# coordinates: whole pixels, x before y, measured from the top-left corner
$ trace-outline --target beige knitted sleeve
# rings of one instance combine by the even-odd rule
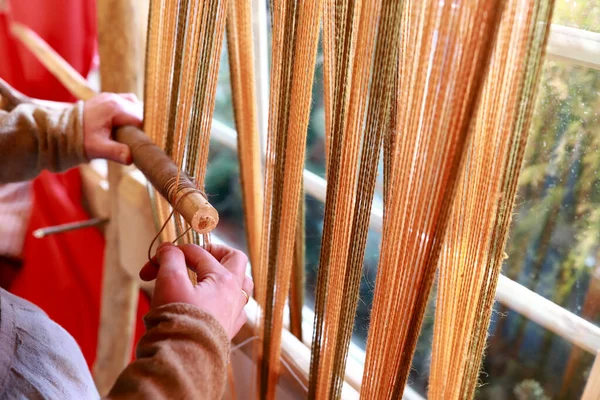
[[[45,169],[55,172],[64,171],[80,163],[87,161],[83,145],[83,102],[79,102],[73,105],[67,105],[60,107],[44,107],[32,104],[21,104],[9,111],[0,110],[0,183],[7,183],[32,179]]]
[[[223,328],[212,316],[192,306],[181,303],[172,303],[160,307],[147,314],[144,319],[147,331],[140,341],[137,348],[137,360],[132,363],[121,373],[107,398],[112,400],[123,399],[151,399],[155,400],[168,399],[219,399],[223,396],[226,380],[226,371],[229,355],[229,341]]]

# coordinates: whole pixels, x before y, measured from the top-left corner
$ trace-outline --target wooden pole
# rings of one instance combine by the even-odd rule
[[[86,100],[96,95],[95,91],[88,86],[85,78],[80,75],[70,64],[59,55],[40,37],[34,32],[27,27],[17,22],[13,22],[10,27],[11,33],[25,45],[34,55],[49,54],[50,63],[43,59],[37,58],[65,87],[71,94],[80,99]]]
[[[108,162],[109,198],[111,216],[106,231],[105,261],[102,294],[100,323],[96,361],[93,371],[100,396],[106,395],[120,373],[129,362],[131,358],[139,289],[137,281],[129,275],[120,263],[118,194],[117,189],[123,173],[123,167],[115,163]],[[103,91],[122,93],[134,93],[142,98],[143,74],[142,62],[144,50],[142,46],[143,40],[136,23],[141,19],[135,16],[142,11],[135,0],[98,0],[97,5],[101,87]]]
[[[581,400],[600,400],[600,351],[596,356],[583,394]]]

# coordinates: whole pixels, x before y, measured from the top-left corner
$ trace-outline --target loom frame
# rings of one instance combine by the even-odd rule
[[[584,400],[600,398],[600,328],[500,274],[496,295],[497,301],[596,357],[583,397]],[[133,167],[123,171],[123,176],[116,190],[120,218],[117,222],[121,249],[127,249],[119,252],[120,264],[131,278],[137,279],[138,268],[146,261],[147,247],[154,235],[154,222],[144,176]],[[546,57],[600,70],[600,34],[558,25],[551,25]],[[257,72],[258,116],[263,156],[265,151],[268,95],[268,82],[266,14],[265,0],[253,0],[253,23],[255,30],[255,68]],[[91,214],[96,217],[110,216],[110,203],[106,170],[100,161],[81,167],[84,194],[88,202]],[[310,362],[310,332],[313,320],[312,311],[305,306],[303,313],[303,326],[307,326],[306,342],[301,342],[287,331],[283,334],[282,349],[283,356],[293,369],[296,375],[307,381]],[[342,398],[359,398],[364,352],[354,345],[350,352]],[[237,146],[236,131],[214,120],[210,138],[236,152]],[[325,201],[326,181],[305,169],[304,182],[306,192],[321,202]],[[238,343],[256,334],[253,315],[258,311],[253,300],[248,307],[249,321],[233,341]],[[383,209],[374,205],[371,217],[371,228],[381,232]],[[423,399],[413,390],[407,387],[404,398],[411,400]],[[150,292],[153,286],[145,284],[144,288]],[[250,345],[245,351],[251,351]]]

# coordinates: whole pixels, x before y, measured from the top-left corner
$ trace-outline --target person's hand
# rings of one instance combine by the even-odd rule
[[[252,296],[253,284],[251,279],[245,275],[248,259],[244,253],[226,246],[212,244],[209,252],[199,246],[188,244],[177,246],[164,242],[157,250],[156,255],[151,262],[146,263],[140,271],[141,280],[148,281],[156,279],[156,283],[152,300],[152,307],[155,308],[169,303],[182,302],[192,305],[212,315],[224,328],[230,339],[234,337],[246,321],[246,314],[243,308],[247,302],[245,292],[248,296]],[[197,273],[198,284],[194,287],[188,278],[187,267]]]
[[[141,127],[143,110],[141,104],[134,94],[100,93],[84,103],[83,125],[84,129],[84,148],[88,159],[103,158],[125,164],[131,164],[132,158],[129,146],[117,142],[112,139],[112,133],[113,127],[128,125]]]

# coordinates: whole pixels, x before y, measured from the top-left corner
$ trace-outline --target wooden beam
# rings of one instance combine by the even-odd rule
[[[592,354],[596,354],[600,349],[600,328],[547,299],[502,275],[501,274],[498,284],[496,295],[496,299],[508,307],[568,341]]]
[[[120,255],[121,264],[126,272],[136,280],[140,269],[148,260],[148,249],[157,232],[154,222],[154,217],[151,204],[146,185],[145,184],[146,180],[141,172],[137,170],[133,170],[122,177],[118,191],[119,212],[121,213],[121,220],[119,224],[119,235],[122,247],[127,249],[127,251],[122,251]]]
[[[135,169],[131,169],[124,174],[118,188],[119,209],[121,216],[119,223],[119,234],[121,248],[128,249],[120,254],[121,259],[120,263],[132,279],[136,280],[138,285],[149,295],[153,294],[154,282],[142,282],[138,275],[141,267],[147,260],[147,249],[154,236],[155,228],[147,192],[147,181],[141,172]],[[82,191],[90,213],[94,217],[105,217],[109,214],[108,205],[109,190],[108,185],[106,160],[96,160],[89,164],[80,166],[82,181]]]
[[[600,352],[596,356],[582,396],[581,400],[600,400]]]
[[[108,162],[108,175],[110,211],[110,222],[106,230],[105,264],[103,278],[100,323],[96,361],[93,369],[95,381],[101,396],[106,395],[123,369],[129,362],[131,358],[139,289],[136,280],[127,273],[121,263],[121,252],[119,236],[119,223],[120,217],[118,191],[124,168],[120,165]],[[135,22],[140,20],[136,16],[141,10],[136,4],[136,0],[98,0],[97,5],[101,89],[108,92],[125,93],[134,93],[141,97],[143,85],[143,73],[140,60],[143,56],[142,40]]]
[[[593,32],[565,26],[555,25],[551,26],[547,47],[547,55],[549,59],[557,59],[571,64],[578,65],[600,70],[600,33]]]
[[[72,93],[79,93],[75,97],[86,99],[93,97],[95,93],[88,85],[85,78],[81,77],[77,71],[65,60],[61,57],[44,41],[36,34],[20,23],[12,22],[10,28],[12,34],[17,38],[29,49],[35,54],[47,54],[50,59],[48,63],[43,63],[46,68]]]

